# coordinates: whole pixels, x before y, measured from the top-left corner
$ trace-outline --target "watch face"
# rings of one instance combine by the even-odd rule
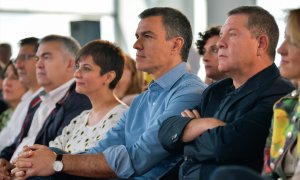
[[[63,168],[63,163],[60,161],[55,161],[53,165],[53,169],[57,172],[61,172]]]

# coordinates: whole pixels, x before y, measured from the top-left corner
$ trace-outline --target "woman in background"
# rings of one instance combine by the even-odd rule
[[[130,105],[135,96],[139,94],[144,90],[145,82],[142,72],[137,70],[136,68],[135,61],[128,55],[126,55],[124,69],[122,77],[116,87],[114,91],[115,95],[125,103],[125,104]]]
[[[219,80],[226,78],[226,75],[218,70],[218,64],[219,66],[218,57],[218,50],[217,43],[220,38],[219,36],[220,32],[221,26],[214,26],[203,32],[199,32],[199,38],[196,42],[196,44],[199,54],[202,58],[206,74],[205,83],[209,85],[210,84]]]
[[[26,88],[22,85],[18,79],[18,76],[17,71],[12,61],[9,61],[4,70],[3,90],[3,98],[9,106],[9,108],[0,114],[0,132],[2,129],[10,119],[11,116],[14,110],[18,104],[21,100],[22,95],[26,92]]]
[[[266,175],[275,178],[290,179],[298,168],[300,174],[300,142],[296,138],[300,138],[299,134],[300,112],[300,98],[299,94],[300,70],[300,9],[294,9],[289,12],[285,34],[285,39],[277,51],[281,56],[280,71],[281,75],[294,82],[295,85],[298,85],[294,91],[281,99],[274,106],[273,124],[270,135],[267,141],[266,151],[265,158],[266,159],[264,171]]]

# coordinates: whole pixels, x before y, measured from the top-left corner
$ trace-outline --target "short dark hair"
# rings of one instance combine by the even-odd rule
[[[208,40],[209,39],[214,36],[219,36],[220,32],[221,26],[215,26],[203,32],[199,32],[198,35],[199,35],[199,39],[196,42],[196,46],[200,55],[204,55],[204,47]]]
[[[12,49],[10,44],[6,43],[1,43],[0,45],[0,49],[2,49],[1,52],[3,56],[5,59],[2,59],[7,61],[5,62],[6,64],[9,60],[12,54]]]
[[[4,79],[5,77],[5,75],[10,65],[11,67],[12,65],[14,76],[15,74],[18,78],[19,76],[17,72],[17,70],[12,60],[9,60],[6,64],[1,75],[1,78]]]
[[[162,22],[165,28],[166,32],[167,39],[172,38],[178,36],[182,37],[184,39],[184,43],[183,47],[181,51],[181,54],[183,61],[187,62],[189,52],[193,38],[191,26],[189,21],[186,16],[179,11],[175,9],[167,7],[153,7],[155,8],[146,9],[138,16],[142,19],[153,16],[161,16],[162,18]]]
[[[17,44],[21,47],[25,45],[32,45],[34,47],[35,51],[36,52],[38,48],[39,44],[39,39],[35,37],[30,37],[22,39],[18,42],[19,43]]]
[[[102,75],[110,71],[115,71],[116,75],[115,79],[109,84],[109,89],[114,89],[120,79],[121,79],[123,72],[125,60],[125,56],[122,50],[117,46],[113,44],[108,41],[100,40],[95,40],[90,42],[83,46],[81,50],[78,53],[76,58],[76,62],[77,66],[78,64],[83,57],[92,56],[93,61],[101,68],[100,75]]]
[[[59,35],[49,35],[42,38],[39,43],[42,44],[42,43],[51,42],[61,42],[67,51],[75,58],[78,51],[79,51],[80,47],[80,45],[77,40],[71,37]]]
[[[228,16],[238,14],[244,14],[248,16],[248,20],[247,27],[252,34],[252,35],[257,36],[264,34],[269,38],[270,44],[268,48],[268,53],[270,57],[274,59],[275,57],[276,51],[276,47],[278,42],[279,34],[279,29],[277,24],[273,16],[266,10],[261,7],[257,6],[240,6],[228,12]]]

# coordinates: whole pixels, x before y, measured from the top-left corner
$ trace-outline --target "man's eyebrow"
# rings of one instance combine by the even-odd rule
[[[45,52],[40,55],[42,56],[51,55],[51,53],[49,52]]]
[[[143,31],[139,33],[136,33],[136,36],[148,34],[154,35],[154,33],[153,32],[149,30],[150,31]]]
[[[228,32],[233,31],[237,31],[237,29],[235,28],[230,28],[229,27]]]
[[[227,28],[229,29],[220,31],[219,36],[224,34],[224,32],[226,32],[237,31],[237,29],[235,28]]]

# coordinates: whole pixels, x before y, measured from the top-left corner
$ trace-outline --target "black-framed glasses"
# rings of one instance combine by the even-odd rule
[[[36,55],[30,54],[20,54],[22,55],[18,55],[15,59],[15,63],[18,61],[27,61],[32,59],[37,60],[38,60],[38,57]]]

